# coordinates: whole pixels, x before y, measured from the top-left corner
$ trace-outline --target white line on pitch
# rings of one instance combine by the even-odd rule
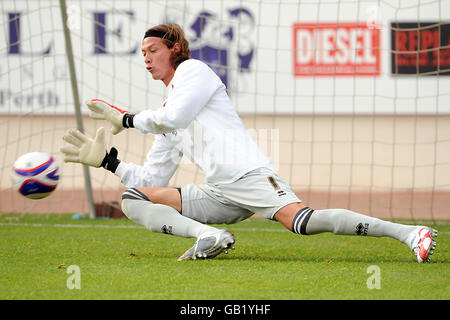
[[[114,229],[143,229],[143,227],[136,225],[124,226],[126,225],[93,225],[71,224],[49,224],[27,223],[0,223],[0,226],[4,226],[27,227],[44,227],[67,228],[91,228]],[[276,232],[274,233],[283,232],[288,232],[288,229],[280,229],[258,228],[241,228],[230,228],[234,231],[247,232],[258,232],[256,231],[265,232]]]
[[[128,226],[122,225],[93,225],[71,224],[48,224],[26,223],[1,223],[0,221],[0,226],[32,227],[44,227],[67,228],[89,228],[112,229],[144,229],[144,227],[137,225],[132,225]],[[271,232],[275,233],[286,232],[290,232],[286,229],[280,229],[258,228],[238,228],[240,227],[235,228],[231,227],[232,231],[247,232]],[[450,232],[443,231],[441,232],[438,231],[438,234],[445,235],[450,234]]]

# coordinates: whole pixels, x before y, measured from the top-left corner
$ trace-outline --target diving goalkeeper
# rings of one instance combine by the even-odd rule
[[[95,167],[102,167],[116,174],[128,189],[122,194],[122,210],[127,217],[151,231],[196,238],[194,245],[180,256],[179,260],[212,258],[234,247],[235,237],[231,232],[213,227],[207,224],[231,224],[244,220],[257,213],[265,218],[277,221],[295,234],[310,235],[326,232],[342,235],[364,235],[378,237],[387,236],[401,241],[413,251],[418,262],[427,262],[434,249],[437,231],[425,226],[412,226],[390,222],[343,209],[316,210],[304,205],[293,191],[288,183],[278,176],[268,160],[249,135],[234,108],[220,79],[205,63],[191,58],[189,46],[182,29],[177,24],[161,24],[147,30],[142,41],[142,52],[146,68],[154,80],[161,80],[168,89],[167,98],[158,109],[142,111],[134,115],[99,99],[91,99],[86,102],[92,118],[109,121],[113,135],[125,129],[134,128],[145,134],[150,133],[155,135],[154,143],[148,153],[146,162],[142,166],[118,160],[118,151],[114,148],[105,153],[104,127],[98,130],[95,137],[91,138],[74,129],[62,138],[71,145],[62,148],[65,162],[76,162]],[[206,181],[202,185],[186,184],[178,188],[166,187],[184,155],[205,173]]]

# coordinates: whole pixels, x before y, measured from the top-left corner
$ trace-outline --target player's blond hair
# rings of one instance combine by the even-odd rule
[[[188,41],[185,36],[183,29],[177,24],[161,24],[150,28],[146,31],[148,32],[152,30],[163,32],[165,35],[162,39],[163,43],[170,49],[174,46],[175,42],[180,44],[180,51],[172,53],[171,62],[175,70],[180,63],[186,60],[191,58],[191,54]],[[172,41],[168,39],[174,39]]]

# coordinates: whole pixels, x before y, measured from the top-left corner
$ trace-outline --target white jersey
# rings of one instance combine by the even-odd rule
[[[198,60],[190,59],[183,62],[178,66],[172,79],[168,86],[168,95],[161,107],[156,110],[145,110],[135,115],[133,120],[135,128],[144,133],[152,133],[156,135],[154,143],[147,156],[147,160],[143,166],[121,161],[115,173],[120,177],[124,185],[128,187],[165,187],[176,170],[183,156],[185,156],[205,173],[207,183],[222,184],[234,182],[249,171],[262,167],[273,169],[268,160],[252,139],[237,114],[230,100],[225,87],[220,79],[209,66]]]

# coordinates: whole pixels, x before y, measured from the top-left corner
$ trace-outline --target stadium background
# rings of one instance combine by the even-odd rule
[[[166,90],[160,82],[153,81],[144,68],[139,46],[144,31],[150,26],[167,21],[176,22],[183,26],[190,41],[193,56],[208,62],[226,83],[231,97],[244,122],[279,170],[279,175],[289,181],[301,199],[314,208],[343,207],[378,217],[424,219],[447,219],[450,194],[450,34],[448,25],[450,10],[448,1],[157,1],[67,1],[79,93],[82,101],[93,97],[102,98],[132,112],[161,106]],[[59,1],[6,1],[1,3],[0,66],[0,212],[75,213],[88,211],[82,168],[78,165],[64,164],[59,149],[63,144],[61,138],[68,129],[76,126]],[[12,189],[10,175],[12,165],[18,156],[28,151],[44,151],[53,154],[61,167],[61,181],[56,191],[47,199],[35,201],[22,198]],[[144,136],[133,129],[115,136],[108,136],[108,144],[119,149],[119,158],[128,162],[143,163],[153,140],[151,135]],[[118,201],[123,190],[118,178],[101,169],[90,169],[95,203]],[[204,175],[192,164],[184,161],[170,182],[171,187],[185,183],[203,183]],[[97,128],[106,124],[90,120],[83,105],[84,130],[92,136]],[[340,40],[348,40],[332,56],[332,43]],[[317,48],[312,47],[311,39],[316,39]],[[343,38],[336,38],[338,28]],[[307,38],[315,32],[317,38]]]

